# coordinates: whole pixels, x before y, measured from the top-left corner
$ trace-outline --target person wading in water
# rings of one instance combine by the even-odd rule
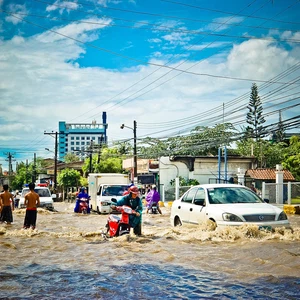
[[[40,204],[40,202],[39,195],[34,191],[35,185],[34,183],[30,183],[29,186],[30,191],[25,195],[25,199],[24,203],[26,207],[26,212],[24,222],[24,227],[22,228],[26,229],[30,228],[30,225],[34,230],[36,226],[37,212],[37,208]]]

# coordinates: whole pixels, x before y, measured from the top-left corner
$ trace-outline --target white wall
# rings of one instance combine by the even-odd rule
[[[177,177],[181,176],[187,179],[196,179],[202,184],[209,183],[209,178],[218,178],[218,157],[208,157],[196,158],[194,164],[194,171],[189,171],[187,166],[185,163],[178,161],[170,161],[169,157],[160,157],[159,162],[159,174],[160,184],[164,185],[166,189],[171,187],[170,181]],[[227,181],[231,177],[236,177],[239,168],[244,172],[248,169],[252,168],[253,158],[241,158],[237,157],[235,158],[228,158],[227,163]],[[221,164],[221,179],[224,174],[224,161]]]

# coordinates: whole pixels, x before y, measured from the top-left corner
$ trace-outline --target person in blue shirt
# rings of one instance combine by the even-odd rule
[[[121,206],[126,205],[130,207],[137,212],[134,214],[129,215],[129,223],[132,228],[133,228],[134,232],[134,234],[139,236],[142,234],[141,231],[142,216],[143,206],[140,197],[138,197],[139,193],[139,189],[135,186],[131,186],[128,190],[129,194],[125,195],[121,199],[117,201],[117,203],[111,206],[114,210],[115,206]]]
[[[89,201],[90,197],[86,192],[86,188],[84,187],[83,186],[80,190],[80,191],[76,197],[76,202],[74,210],[75,213],[79,213],[80,205],[81,200],[79,199],[86,199],[88,205],[87,212],[88,213],[90,213]]]

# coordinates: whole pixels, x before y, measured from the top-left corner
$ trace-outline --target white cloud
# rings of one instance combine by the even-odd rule
[[[57,37],[50,31],[28,38],[16,36],[11,40],[3,40],[1,44],[0,61],[4,62],[0,68],[1,111],[5,111],[0,120],[1,128],[0,137],[5,145],[12,146],[14,140],[18,140],[16,147],[21,145],[20,136],[26,144],[37,137],[44,138],[44,130],[48,131],[57,130],[59,121],[74,122],[90,122],[94,119],[101,123],[102,111],[107,111],[109,124],[108,133],[109,140],[132,138],[132,131],[120,130],[120,123],[131,125],[134,118],[138,123],[138,136],[143,136],[156,131],[157,129],[139,125],[143,123],[167,122],[189,117],[216,107],[227,102],[244,93],[250,91],[251,82],[228,80],[188,74],[177,75],[181,72],[175,71],[165,74],[171,70],[149,65],[137,66],[121,71],[112,71],[97,67],[83,68],[72,62],[86,53],[82,44]],[[251,40],[234,46],[230,53],[225,52],[200,61],[187,61],[179,68],[195,72],[266,80],[273,77],[296,63],[295,53],[289,52],[271,41]],[[68,26],[54,29],[74,37],[85,36],[85,40],[91,39],[90,34],[95,34],[104,26],[72,23]],[[164,66],[166,60],[164,53],[157,51],[152,54],[157,58],[150,61]],[[184,41],[185,36],[168,35],[167,40],[171,43],[175,43],[176,39]],[[44,139],[39,145],[41,151],[53,143],[51,139]],[[159,135],[166,135],[170,132],[165,131]],[[134,86],[123,93],[129,86]],[[173,67],[179,65],[174,63]]]
[[[218,48],[222,47],[226,45],[231,45],[231,43],[227,42],[211,42],[213,43],[206,42],[208,43],[204,43],[193,45],[188,45],[184,47],[186,50],[190,50],[195,51],[212,48]]]
[[[161,39],[157,38],[151,38],[153,39],[148,39],[148,42],[153,43],[161,43],[162,42]]]
[[[235,45],[228,58],[228,72],[230,73],[234,72],[237,77],[248,78],[255,78],[263,80],[267,80],[289,67],[297,62],[295,58],[289,55],[288,51],[279,47],[271,41],[261,40],[249,40],[239,45]]]
[[[92,35],[91,32],[104,28],[110,24],[111,20],[107,19],[89,18],[90,19],[81,20],[85,22],[74,22],[67,25],[63,27],[55,27],[51,30],[45,32],[37,36],[37,39],[42,42],[48,43],[66,39],[68,37],[79,40],[83,42],[92,41],[98,38],[98,34]],[[58,32],[59,34],[55,33]]]
[[[71,10],[77,9],[78,8],[78,4],[74,2],[68,1],[61,1],[57,0],[54,4],[46,6],[46,11],[50,12],[54,11],[59,10],[60,14],[61,14],[66,10],[68,13]]]
[[[200,29],[200,31],[210,31],[219,32],[225,30],[230,27],[236,27],[231,25],[233,25],[241,23],[244,19],[244,17],[219,17],[221,18],[216,18],[211,21],[215,22],[216,23],[211,23],[207,25]]]
[[[12,14],[14,13],[18,13],[25,14],[27,13],[26,5],[14,4],[9,4],[8,7],[8,11],[12,12]],[[22,22],[22,20],[18,18],[15,18],[17,17],[18,17],[23,18],[16,14],[16,16],[16,17],[14,17],[15,16],[11,15],[6,16],[5,19],[7,22],[10,22],[14,24],[15,25],[21,22]]]

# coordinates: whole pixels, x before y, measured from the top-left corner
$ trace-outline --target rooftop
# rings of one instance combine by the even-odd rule
[[[254,179],[265,180],[276,180],[276,169],[250,169],[246,171],[246,176],[248,176]],[[291,172],[287,170],[283,170],[284,174],[283,175],[283,180],[286,181],[295,181],[295,179]]]

